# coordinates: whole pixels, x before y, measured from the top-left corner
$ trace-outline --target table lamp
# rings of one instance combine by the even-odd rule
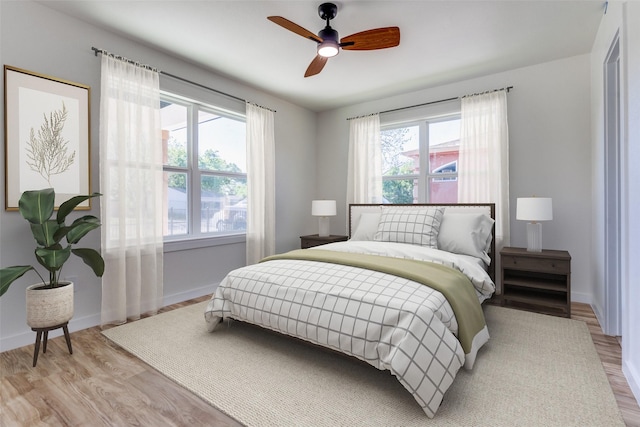
[[[529,198],[517,198],[517,206],[516,219],[530,221],[527,225],[527,251],[532,252],[542,252],[542,226],[540,221],[545,221],[552,220],[552,198],[531,197]]]
[[[318,235],[321,237],[326,237],[330,235],[329,230],[329,216],[336,216],[336,200],[312,200],[312,216],[319,216],[319,231]]]

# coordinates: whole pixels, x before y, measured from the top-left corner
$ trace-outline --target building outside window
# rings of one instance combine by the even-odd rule
[[[210,237],[246,234],[247,192],[246,157],[246,126],[244,116],[181,98],[163,95],[161,105],[162,138],[164,165],[164,240]]]
[[[410,122],[381,126],[381,148],[383,167],[383,199],[385,203],[457,203],[457,180],[460,133],[460,114],[455,114],[442,117],[418,120]]]

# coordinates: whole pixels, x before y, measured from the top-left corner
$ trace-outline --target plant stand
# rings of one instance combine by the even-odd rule
[[[63,329],[64,334],[68,349],[70,354],[73,354],[72,349],[69,331],[68,330],[68,322],[51,327],[35,328],[31,329],[37,333],[36,337],[34,354],[33,361],[33,367],[36,367],[39,351],[41,339],[43,343],[43,353],[46,353],[47,344],[48,340],[48,333],[49,331],[61,328]]]

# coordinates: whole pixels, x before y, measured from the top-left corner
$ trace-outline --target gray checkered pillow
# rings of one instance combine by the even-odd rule
[[[406,243],[419,245],[437,249],[437,243],[439,230],[444,211],[444,208],[427,208],[423,209],[413,208],[408,209],[388,208],[383,208],[379,222],[377,231],[374,237],[374,241]]]

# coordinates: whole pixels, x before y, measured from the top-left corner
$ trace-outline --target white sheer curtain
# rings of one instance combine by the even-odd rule
[[[274,112],[259,106],[246,102],[247,166],[247,183],[248,191],[246,245],[246,259],[247,265],[254,264],[264,257],[275,253],[275,148],[274,125]]]
[[[102,305],[101,324],[125,323],[127,319],[137,319],[142,314],[154,314],[161,307],[163,294],[163,262],[162,193],[163,183],[159,85],[159,76],[157,72],[113,57],[105,52],[102,57],[100,121],[100,186],[103,196],[101,200],[102,232],[102,251],[106,264],[102,284]]]
[[[509,148],[506,90],[498,91],[464,97],[461,103],[461,133],[458,172],[458,203],[496,203],[496,217],[495,228],[497,253],[504,246],[508,246],[510,242],[509,193]],[[494,255],[494,260],[500,258]]]
[[[353,203],[382,203],[382,166],[379,113],[350,120],[347,189],[347,205]]]

